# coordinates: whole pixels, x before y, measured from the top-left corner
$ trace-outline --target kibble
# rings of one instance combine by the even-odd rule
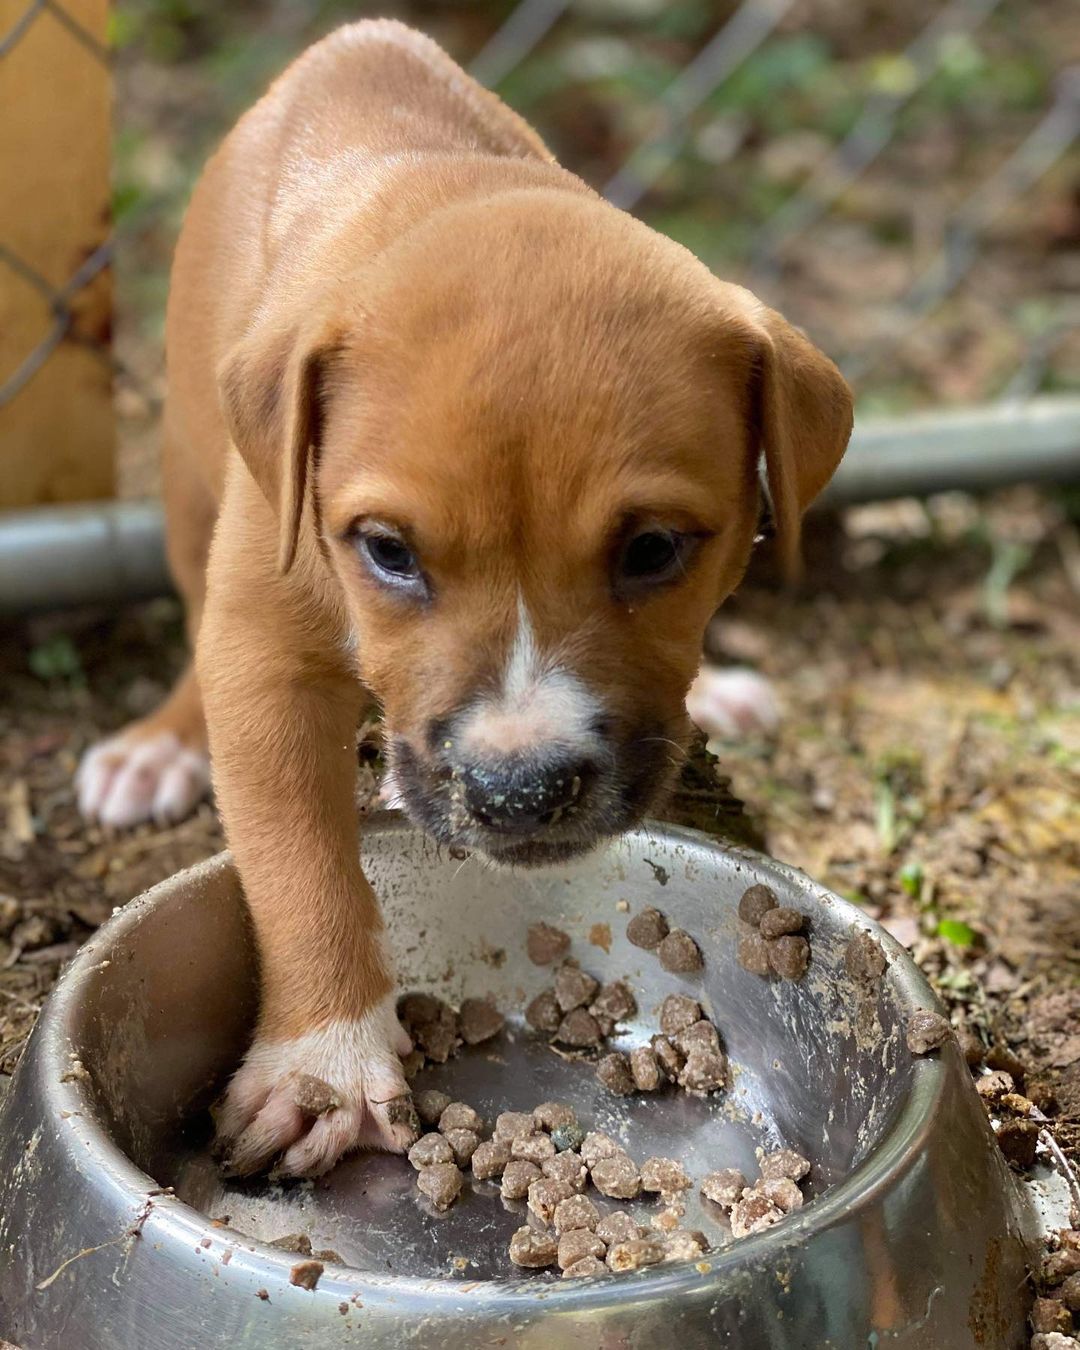
[[[764,1178],[758,1182],[754,1189],[764,1195],[785,1214],[801,1208],[804,1202],[803,1194],[796,1182],[788,1177],[770,1179]]]
[[[1069,1334],[1072,1329],[1072,1319],[1069,1309],[1059,1299],[1043,1298],[1035,1298],[1030,1316],[1033,1330],[1038,1333],[1052,1333]]]
[[[792,935],[785,935],[767,942],[769,964],[773,972],[785,980],[792,981],[799,980],[808,968],[810,953],[809,943],[805,938]]]
[[[291,1267],[290,1274],[290,1284],[297,1287],[310,1291],[315,1289],[324,1270],[324,1266],[320,1261],[312,1259],[301,1262]]]
[[[783,907],[769,909],[763,916],[760,923],[760,933],[767,939],[774,939],[786,935],[799,933],[804,929],[807,920],[805,915],[794,909]]]
[[[679,1228],[685,1213],[685,1205],[676,1202],[654,1215],[651,1220],[651,1227],[667,1234]]]
[[[583,1007],[578,1007],[567,1013],[562,1019],[555,1034],[555,1039],[562,1044],[577,1048],[593,1047],[599,1045],[603,1039],[603,1031],[596,1018]]]
[[[708,1243],[704,1235],[696,1230],[676,1229],[665,1237],[663,1241],[665,1262],[680,1260],[698,1260],[708,1249]]]
[[[677,1082],[688,1092],[694,1095],[706,1095],[723,1087],[726,1074],[726,1059],[720,1054],[704,1050],[694,1050],[687,1058]]]
[[[586,1166],[591,1169],[598,1161],[605,1159],[623,1155],[626,1151],[605,1133],[598,1131],[590,1131],[586,1135],[580,1147],[581,1156]]]
[[[1080,1350],[1080,1342],[1075,1337],[1055,1332],[1049,1333],[1036,1333],[1030,1340],[1029,1350]]]
[[[511,1141],[519,1135],[531,1133],[535,1130],[536,1124],[532,1113],[524,1112],[507,1111],[499,1114],[496,1118],[493,1133],[494,1139],[504,1139]]]
[[[401,1137],[402,1144],[415,1142],[421,1134],[421,1124],[411,1094],[407,1092],[388,1100],[384,1105],[387,1123],[392,1127],[404,1126],[408,1138]]]
[[[1025,1170],[1031,1167],[1035,1160],[1039,1131],[1039,1125],[1034,1121],[1026,1119],[1012,1119],[1004,1122],[998,1130],[996,1136],[999,1147],[1007,1162],[1017,1170]]]
[[[667,1037],[660,1035],[653,1035],[650,1044],[660,1066],[669,1079],[676,1082],[685,1062],[686,1057]]]
[[[554,984],[555,997],[561,1010],[565,1013],[587,1005],[593,998],[600,986],[596,979],[574,966],[565,965],[560,968],[555,977]]]
[[[558,1247],[554,1236],[525,1225],[516,1231],[511,1239],[509,1246],[510,1260],[516,1265],[527,1268],[541,1268],[553,1265],[557,1258]]]
[[[592,1003],[589,1010],[595,1017],[607,1019],[616,1024],[626,1021],[636,1015],[638,1009],[636,1000],[630,987],[623,981],[615,981],[601,986]]]
[[[468,1045],[480,1044],[494,1037],[504,1029],[505,1018],[490,999],[469,998],[462,1001],[459,1014],[459,1030],[462,1040]]]
[[[445,1211],[459,1195],[463,1185],[464,1177],[457,1165],[452,1162],[440,1162],[424,1168],[419,1172],[417,1183],[418,1189],[429,1198],[438,1210]]]
[[[585,1256],[564,1269],[563,1278],[588,1278],[606,1273],[606,1267],[600,1259],[594,1256]]]
[[[1016,1087],[1011,1075],[1002,1070],[989,1071],[975,1080],[975,1086],[980,1096],[985,1100],[991,1102],[997,1102],[1004,1096],[1012,1093]]]
[[[535,964],[541,966],[549,965],[565,956],[570,947],[570,937],[563,931],[540,921],[528,927],[526,947],[528,958]]]
[[[545,1102],[535,1108],[532,1113],[532,1117],[535,1127],[550,1132],[559,1127],[577,1124],[577,1117],[573,1108],[566,1104],[555,1102]]]
[[[657,951],[661,966],[670,973],[693,973],[703,968],[703,958],[697,944],[691,936],[683,930],[674,929],[660,943]]]
[[[333,1088],[323,1080],[311,1074],[301,1074],[296,1080],[293,1092],[295,1105],[306,1115],[320,1116],[337,1107],[339,1103]]]
[[[743,893],[738,906],[738,917],[756,928],[765,914],[778,906],[778,900],[774,892],[766,885],[760,883],[751,886]]]
[[[786,1178],[798,1182],[810,1172],[810,1163],[805,1157],[790,1148],[784,1148],[760,1156],[760,1168],[762,1180],[778,1180]]]
[[[648,1092],[656,1091],[661,1085],[663,1077],[655,1051],[649,1046],[640,1046],[629,1053],[630,1072],[637,1091]]]
[[[773,972],[769,957],[769,943],[758,933],[756,932],[740,939],[737,949],[737,960],[739,965],[750,973],[767,978]]]
[[[501,1175],[510,1161],[510,1141],[503,1138],[480,1142],[472,1154],[471,1163],[473,1175],[479,1180],[487,1180]]]
[[[502,1173],[501,1192],[503,1198],[512,1200],[526,1198],[530,1184],[541,1177],[540,1168],[533,1162],[522,1160],[511,1160],[506,1164]]]
[[[446,1131],[443,1136],[453,1152],[454,1159],[460,1168],[469,1163],[476,1149],[481,1142],[478,1134],[471,1130],[460,1128],[455,1128]]]
[[[584,1194],[571,1194],[561,1200],[554,1210],[553,1216],[555,1231],[560,1234],[571,1229],[595,1229],[600,1217],[595,1205]]]
[[[600,1218],[596,1226],[596,1234],[609,1245],[635,1240],[643,1234],[639,1226],[629,1214],[621,1210],[616,1210]]]
[[[655,950],[669,933],[669,926],[663,914],[651,907],[647,907],[629,921],[626,931],[627,938],[633,945],[646,950]]]
[[[567,1182],[576,1193],[584,1191],[588,1175],[585,1165],[579,1154],[569,1150],[557,1153],[554,1157],[545,1159],[540,1164],[543,1176]]]
[[[571,1186],[566,1182],[556,1179],[541,1176],[530,1183],[527,1193],[528,1208],[545,1227],[550,1224],[558,1206],[573,1194]]]
[[[707,1175],[700,1184],[701,1193],[710,1200],[728,1210],[738,1200],[747,1186],[746,1178],[740,1171],[733,1169],[721,1169]]]
[[[866,930],[856,929],[846,946],[844,957],[845,968],[850,978],[858,984],[869,986],[881,978],[887,967],[887,959],[880,945]]]
[[[629,1157],[624,1154],[619,1156],[601,1159],[590,1170],[591,1179],[596,1189],[606,1196],[621,1199],[633,1199],[641,1192],[641,1178],[638,1168]]]
[[[511,1159],[525,1161],[539,1165],[543,1160],[555,1156],[555,1147],[550,1137],[539,1130],[515,1137],[511,1143]]]
[[[419,1171],[426,1167],[436,1164],[454,1162],[454,1152],[452,1146],[440,1133],[430,1133],[421,1137],[408,1151],[408,1160],[415,1169]]]
[[[720,1049],[718,1033],[714,1025],[706,1019],[701,1019],[675,1036],[675,1042],[680,1051],[688,1057],[695,1051],[706,1051],[716,1054]]]
[[[462,1129],[471,1130],[479,1135],[484,1132],[484,1122],[477,1112],[470,1106],[461,1102],[451,1102],[443,1111],[439,1117],[438,1128],[443,1133],[450,1129]]]
[[[428,1089],[414,1095],[414,1102],[419,1118],[425,1125],[432,1126],[437,1125],[439,1118],[444,1110],[451,1104],[451,1098],[443,1092]]]
[[[580,1228],[562,1232],[559,1236],[557,1250],[557,1261],[561,1269],[565,1271],[574,1266],[587,1257],[592,1257],[598,1261],[606,1255],[606,1244],[593,1232],[584,1228]]]
[[[534,998],[526,1008],[525,1017],[530,1026],[541,1032],[552,1034],[557,1031],[562,1020],[562,1014],[553,990],[545,990]]]
[[[916,1055],[926,1055],[940,1048],[952,1035],[952,1027],[946,1018],[938,1013],[927,1010],[919,1010],[911,1015],[908,1020],[906,1034],[906,1042],[910,1051]]]
[[[673,1195],[691,1187],[691,1180],[682,1165],[674,1159],[654,1156],[644,1160],[640,1170],[641,1186],[643,1190],[668,1195]]]
[[[661,1030],[667,1037],[674,1037],[701,1019],[703,1015],[700,1004],[695,1000],[683,994],[671,994],[664,999],[660,1009],[659,1020]]]
[[[619,1052],[613,1052],[603,1057],[597,1064],[596,1076],[600,1083],[610,1091],[619,1095],[631,1095],[635,1089],[635,1083],[632,1075],[628,1056]]]
[[[783,1218],[782,1211],[763,1194],[757,1191],[748,1190],[733,1204],[731,1211],[731,1226],[733,1235],[738,1239],[762,1231]]]
[[[617,1243],[608,1249],[606,1263],[611,1271],[622,1272],[638,1269],[645,1266],[657,1264],[664,1260],[665,1250],[663,1241],[654,1237],[641,1237],[624,1242]]]

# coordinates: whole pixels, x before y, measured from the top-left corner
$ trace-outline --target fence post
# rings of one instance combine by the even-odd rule
[[[114,428],[109,347],[112,291],[107,238],[110,222],[111,79],[106,51],[107,0],[0,0],[0,509],[113,495]]]

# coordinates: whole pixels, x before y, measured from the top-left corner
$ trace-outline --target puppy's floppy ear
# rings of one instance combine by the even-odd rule
[[[829,482],[846,449],[853,425],[853,402],[850,389],[834,364],[794,327],[740,288],[729,288],[740,293],[742,320],[749,325],[753,355],[752,404],[759,451],[763,452],[781,567],[789,578],[798,575],[801,520],[804,512]]]
[[[264,496],[277,514],[279,525],[278,565],[283,574],[289,570],[295,558],[311,454],[320,434],[326,376],[342,341],[339,327],[322,316],[315,315],[294,324],[262,319],[229,353],[217,371],[223,411],[232,440]]]

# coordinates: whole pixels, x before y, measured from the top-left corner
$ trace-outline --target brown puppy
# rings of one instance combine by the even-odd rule
[[[204,701],[217,797],[246,890],[262,959],[262,1005],[254,1046],[231,1084],[220,1126],[237,1169],[317,1173],[357,1144],[401,1145],[380,1104],[404,1089],[397,1055],[404,1050],[376,900],[362,873],[355,842],[355,728],[366,705],[381,704],[396,787],[405,808],[438,838],[513,864],[561,860],[638,821],[663,795],[687,729],[683,704],[707,619],[742,577],[758,517],[758,464],[763,454],[784,558],[796,556],[800,514],[830,478],[850,435],[850,394],[834,367],[798,333],[742,289],[720,283],[688,252],[606,204],[554,162],[533,131],[421,36],[389,21],[344,27],[301,57],[230,135],[201,177],[179,241],[167,318],[169,394],[165,424],[170,558],[187,604],[199,662],[156,716],[93,754],[80,775],[84,810],[108,821],[184,810],[201,788]],[[331,1082],[341,1105],[312,1122],[293,1102],[295,1076],[304,1071]]]

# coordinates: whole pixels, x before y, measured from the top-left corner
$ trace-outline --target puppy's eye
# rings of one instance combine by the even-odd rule
[[[625,547],[621,563],[622,578],[629,580],[644,580],[665,578],[677,570],[680,559],[680,537],[667,531],[651,530],[639,534],[629,540]]]
[[[417,576],[419,571],[415,556],[404,541],[393,535],[381,533],[371,533],[362,536],[361,543],[371,562],[378,571],[403,579]]]

